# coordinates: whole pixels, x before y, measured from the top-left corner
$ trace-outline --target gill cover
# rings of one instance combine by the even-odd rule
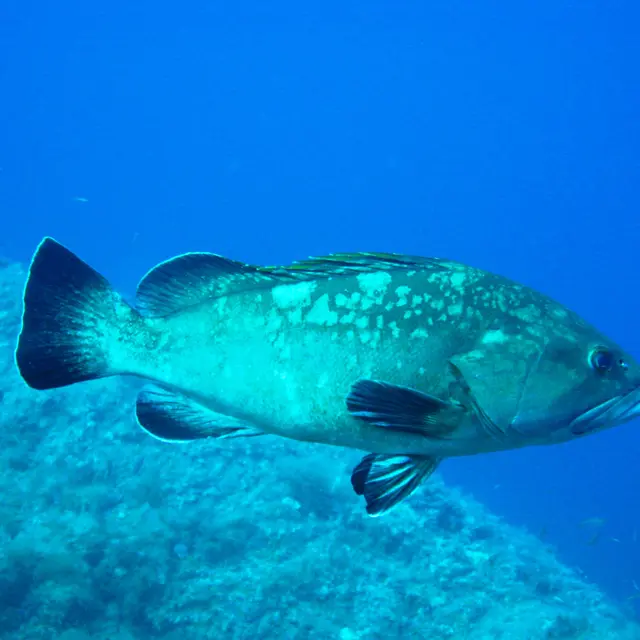
[[[508,429],[512,429],[524,436],[545,436],[555,427],[565,424],[572,416],[569,399],[576,391],[576,384],[581,385],[583,376],[578,372],[572,372],[568,364],[575,360],[578,346],[563,338],[553,338],[544,342],[522,339],[483,344],[480,348],[453,357],[450,362],[454,376],[468,400],[460,399],[474,411],[486,432],[498,440],[504,438]]]

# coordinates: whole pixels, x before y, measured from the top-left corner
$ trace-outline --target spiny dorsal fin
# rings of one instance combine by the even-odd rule
[[[361,252],[359,253],[339,253],[316,257],[311,257],[305,260],[297,261],[290,265],[277,267],[266,267],[270,272],[276,274],[284,273],[297,276],[302,279],[314,277],[316,278],[355,273],[364,273],[376,271],[402,269],[411,270],[454,271],[467,270],[465,266],[455,262],[436,258],[430,258],[391,253],[373,253]]]

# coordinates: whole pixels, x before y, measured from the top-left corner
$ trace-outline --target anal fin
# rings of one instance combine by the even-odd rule
[[[365,456],[352,472],[351,480],[354,491],[365,498],[367,513],[372,516],[379,516],[387,512],[411,495],[425,479],[435,471],[442,458],[427,456],[415,456],[370,454]]]
[[[139,393],[136,403],[136,414],[137,420],[142,429],[155,438],[166,442],[177,443],[209,438],[219,439],[256,436],[264,434],[261,430],[235,418],[218,413],[190,398],[177,392],[165,390],[154,386],[147,386]]]

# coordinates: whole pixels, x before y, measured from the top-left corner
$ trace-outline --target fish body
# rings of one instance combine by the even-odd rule
[[[278,267],[255,267],[207,253],[185,254],[156,266],[139,282],[135,308],[128,305],[97,272],[51,238],[46,238],[35,253],[25,289],[23,322],[15,359],[25,382],[42,390],[109,375],[136,375],[156,384],[142,391],[137,402],[137,422],[153,436],[169,442],[269,434],[369,451],[351,477],[355,491],[365,496],[370,514],[382,514],[408,496],[445,458],[566,441],[628,421],[640,412],[640,368],[631,356],[574,313],[544,295],[505,278],[451,261],[389,254],[339,254]]]

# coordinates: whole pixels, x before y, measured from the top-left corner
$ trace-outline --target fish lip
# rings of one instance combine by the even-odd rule
[[[575,418],[570,424],[570,430],[575,435],[582,435],[608,427],[617,426],[640,416],[640,385],[625,394],[614,397],[586,411]]]

